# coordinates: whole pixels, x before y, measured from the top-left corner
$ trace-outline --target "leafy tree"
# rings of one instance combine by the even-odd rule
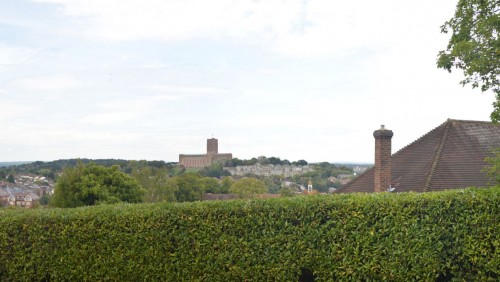
[[[224,165],[224,166],[229,167],[234,167],[241,166],[243,165],[243,161],[237,158],[233,158],[231,159],[226,161]]]
[[[276,157],[270,157],[268,158],[264,156],[260,156],[257,160],[257,158],[253,158],[249,160],[242,160],[235,158],[229,160],[224,163],[224,166],[228,167],[245,166],[255,165],[257,163],[264,165],[272,164],[275,165],[307,165],[307,162],[304,160],[302,160],[291,162],[288,160],[281,160],[280,158]]]
[[[322,178],[320,177],[318,178],[314,178],[313,181],[315,190],[316,190],[319,192],[328,192],[329,184],[328,180],[326,178]]]
[[[496,101],[493,103],[494,109],[491,115],[492,121],[497,122],[500,120],[500,40],[499,36],[500,32],[500,0],[459,0],[454,16],[441,27],[441,31],[444,33],[452,32],[451,37],[446,50],[439,52],[437,66],[451,72],[452,68],[457,68],[463,70],[465,78],[461,83],[462,85],[471,84],[473,88],[479,87],[483,91],[492,90],[496,95]]]
[[[258,163],[262,165],[268,165],[269,163],[269,159],[268,161],[267,157],[263,156],[259,156],[257,160]]]
[[[148,166],[142,168],[133,170],[131,175],[135,178],[146,191],[144,199],[147,202],[164,202],[162,201],[174,202],[176,199],[175,194],[178,190],[177,184],[172,178],[168,177],[168,173],[167,169]]]
[[[13,184],[15,183],[15,178],[12,170],[11,173],[8,175],[7,180],[9,182]]]
[[[54,174],[51,169],[47,168],[44,168],[37,171],[38,176],[39,175],[45,176],[45,177],[49,178],[54,179]]]
[[[266,193],[266,187],[265,183],[261,180],[254,178],[252,178],[244,177],[234,183],[231,187],[229,191],[231,193],[237,194],[241,196],[251,195],[256,194],[261,194]]]
[[[257,158],[253,158],[249,160],[246,160],[244,163],[244,165],[254,165],[258,163],[258,159]]]
[[[269,193],[273,194],[277,194],[281,192],[280,191],[282,183],[281,177],[277,175],[270,175],[272,176],[267,176],[262,179],[266,185],[266,189]]]
[[[208,177],[203,177],[199,179],[198,180],[198,185],[202,191],[209,193],[220,193],[220,185],[216,178]]]
[[[159,189],[158,193],[160,201],[166,201],[173,202],[177,201],[175,193],[179,190],[179,188],[175,179],[173,178],[168,178],[165,184]]]
[[[288,187],[284,186],[280,189],[280,193],[282,197],[290,197],[295,196],[295,189],[291,187]]]
[[[122,202],[128,202],[133,203],[142,202],[145,191],[136,180],[120,171],[119,166],[105,167],[91,163],[86,165],[81,162],[75,167],[66,168],[61,176],[58,180],[55,187],[55,192],[51,200],[51,204],[57,207],[73,207]]]
[[[41,196],[39,200],[39,204],[43,206],[47,206],[49,204],[50,200],[50,196],[47,194],[45,194]]]
[[[275,165],[279,165],[283,164],[283,163],[280,158],[275,157],[272,157],[268,158],[268,163],[271,164]]]
[[[227,171],[223,169],[223,164],[219,162],[216,162],[211,165],[207,167],[201,168],[199,171],[200,175],[203,176],[219,178],[223,176],[227,176],[231,174]]]
[[[177,184],[178,189],[175,193],[177,201],[180,202],[186,202],[197,201],[201,200],[204,192],[202,188],[199,184],[200,175],[198,173],[191,172],[175,177],[175,180]]]
[[[495,181],[496,185],[500,185],[500,148],[497,148],[493,150],[494,156],[486,158],[486,162],[490,163],[489,164],[485,169],[485,170],[490,177]]]
[[[307,161],[303,160],[299,160],[291,163],[294,165],[301,166],[303,166],[308,164]]]
[[[224,194],[228,194],[231,187],[234,183],[235,182],[233,178],[229,176],[227,176],[223,178],[222,179],[219,193]]]

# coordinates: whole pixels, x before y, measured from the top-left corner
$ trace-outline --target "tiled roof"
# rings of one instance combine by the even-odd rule
[[[444,123],[394,154],[392,156],[392,185],[396,192],[416,191],[421,192],[470,187],[470,186],[483,187],[489,186],[490,179],[483,170],[486,165],[484,159],[489,156],[493,156],[492,149],[500,147],[500,125],[489,122],[456,120],[449,119]],[[370,169],[337,191],[342,193],[359,192],[373,192],[374,182],[374,169]]]

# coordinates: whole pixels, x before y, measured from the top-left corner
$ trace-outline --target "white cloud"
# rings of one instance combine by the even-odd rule
[[[277,34],[273,47],[277,52],[293,56],[302,56],[318,58],[334,55],[341,56],[354,51],[366,49],[377,51],[386,49],[395,45],[408,50],[418,50],[418,48],[439,36],[439,27],[453,10],[453,6],[447,3],[441,4],[431,1],[408,2],[391,0],[373,1],[324,1],[309,1],[306,9],[304,22],[310,24],[305,26],[302,33],[282,32]]]
[[[26,105],[25,103],[21,104],[3,99],[0,103],[0,122],[3,122],[12,121],[16,119],[21,117],[26,116],[27,113],[30,113],[37,112],[38,109],[37,109],[31,105]],[[7,128],[4,128],[4,126],[1,126],[5,132],[8,132]]]
[[[102,113],[92,114],[79,119],[78,122],[84,124],[103,126],[116,125],[123,124],[134,119],[137,115],[137,113],[129,112],[109,112],[107,113]]]
[[[192,87],[186,86],[165,85],[157,84],[158,85],[152,84],[154,85],[149,85],[143,86],[147,89],[155,93],[170,94],[167,99],[177,100],[183,97],[189,96],[210,95],[217,95],[226,94],[229,92],[224,89],[215,87],[205,86]],[[168,96],[162,95],[162,99],[164,99]]]
[[[315,58],[336,55],[340,53],[351,52],[353,48],[374,48],[383,47],[396,41],[404,41],[410,38],[425,40],[417,27],[430,26],[439,34],[439,27],[453,11],[453,5],[433,1],[405,2],[394,0],[370,1],[343,1],[321,0],[310,1],[294,0],[283,1],[205,0],[174,1],[154,0],[102,0],[98,1],[76,0],[38,0],[61,4],[64,13],[81,21],[77,33],[112,41],[156,40],[172,41],[207,38],[218,40],[226,38],[231,38],[262,46],[283,55]],[[437,14],[443,15],[440,19]]]
[[[0,67],[2,66],[7,67],[11,66],[25,63],[29,61],[33,56],[37,54],[37,50],[25,47],[19,47],[2,44],[0,42]]]
[[[19,79],[15,80],[10,83],[10,87],[18,89],[21,89],[37,91],[44,91],[65,90],[74,89],[82,85],[78,80],[67,75],[61,74],[54,75],[40,76]]]

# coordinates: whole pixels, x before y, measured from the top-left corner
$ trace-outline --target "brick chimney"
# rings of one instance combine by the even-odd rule
[[[383,192],[388,190],[391,184],[392,175],[391,170],[391,140],[394,133],[390,130],[386,129],[383,124],[379,130],[374,131],[373,135],[375,139],[375,155],[374,178],[374,192]]]

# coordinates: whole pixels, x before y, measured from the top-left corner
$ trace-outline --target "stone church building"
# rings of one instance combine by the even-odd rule
[[[179,157],[179,165],[180,165],[186,168],[201,168],[209,166],[218,161],[224,161],[232,159],[232,153],[218,153],[218,140],[214,138],[210,138],[212,139],[207,139],[207,154],[201,154],[196,155],[180,154]]]

